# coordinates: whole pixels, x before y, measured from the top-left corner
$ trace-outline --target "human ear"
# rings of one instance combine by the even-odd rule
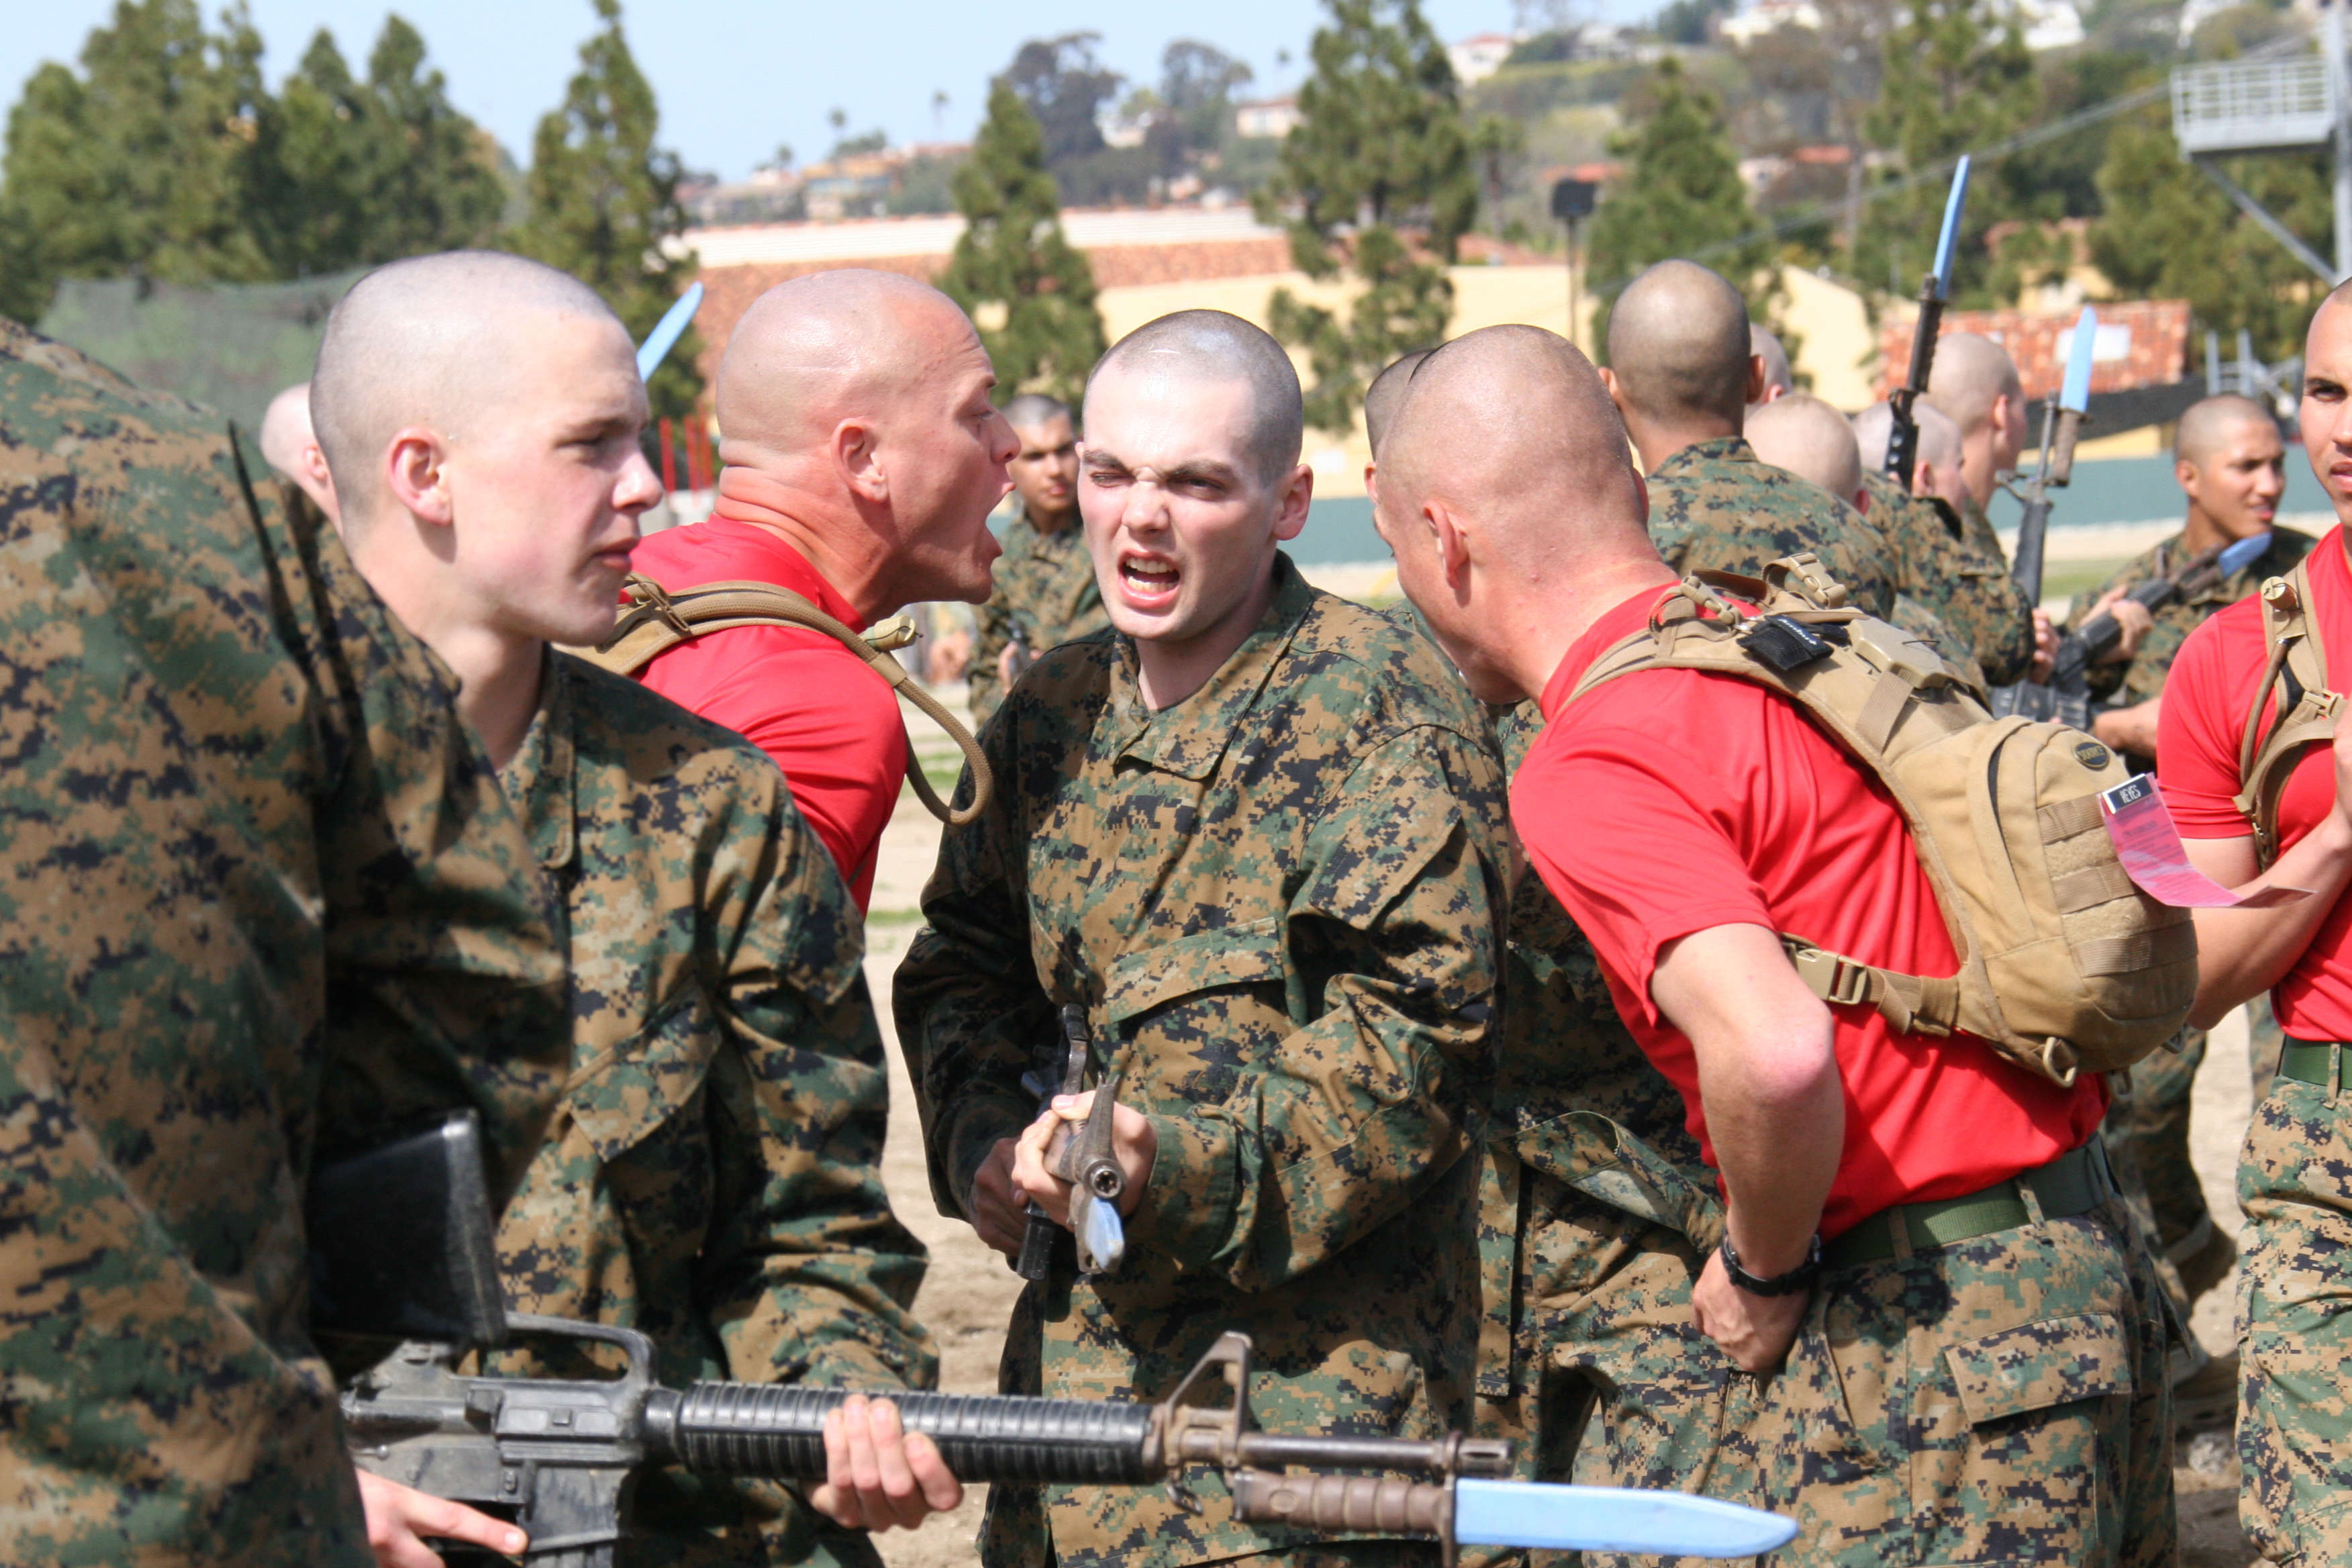
[[[426,428],[410,426],[394,433],[386,448],[383,476],[387,490],[403,508],[420,521],[441,527],[454,526],[456,507],[448,472],[447,455],[439,434]]]
[[[1310,466],[1300,464],[1281,481],[1282,489],[1277,506],[1274,534],[1278,541],[1287,541],[1296,537],[1303,530],[1311,502],[1313,485],[1313,471]]]
[[[1764,357],[1759,353],[1752,353],[1748,358],[1748,367],[1745,402],[1751,406],[1765,401],[1768,372]]]
[[[887,474],[879,452],[879,433],[873,426],[847,419],[835,427],[833,442],[833,455],[845,484],[859,499],[877,505],[885,504],[891,499]]]

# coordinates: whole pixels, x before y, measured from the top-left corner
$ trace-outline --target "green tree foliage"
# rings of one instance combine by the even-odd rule
[[[1099,126],[1103,110],[1117,101],[1126,78],[1098,61],[1099,32],[1081,31],[1023,44],[1005,74],[1005,80],[1040,127],[1045,165],[1063,197],[1075,205],[1090,205],[1144,200],[1153,169],[1147,149],[1109,147]]]
[[[634,60],[623,33],[619,0],[593,0],[603,27],[581,45],[579,68],[568,84],[563,104],[539,121],[527,184],[528,215],[509,237],[512,248],[577,276],[599,290],[637,341],[647,334],[683,290],[693,271],[692,257],[665,253],[662,243],[683,230],[685,216],[676,195],[681,170],[674,154],[655,146],[659,117],[652,91]],[[656,416],[688,414],[701,388],[698,337],[689,329],[647,385]]]
[[[1047,169],[1045,135],[1009,75],[992,84],[986,121],[955,182],[958,205],[968,222],[939,285],[980,324],[1005,399],[1019,391],[1040,390],[1076,405],[1089,370],[1107,346],[1091,269],[1061,231],[1055,180]]]
[[[0,227],[13,236],[0,294],[0,308],[24,320],[39,315],[59,278],[144,275],[169,281],[257,280],[272,276],[270,260],[247,219],[257,118],[265,95],[259,67],[261,43],[239,8],[225,15],[226,33],[207,33],[195,0],[119,0],[110,22],[91,31],[80,54],[81,73],[53,62],[39,68],[9,115],[5,153],[0,157]]]
[[[1478,182],[1451,65],[1414,0],[1326,0],[1331,17],[1312,40],[1313,73],[1297,94],[1301,121],[1283,144],[1277,174],[1260,195],[1262,211],[1288,207],[1291,251],[1296,264],[1312,278],[1330,280],[1347,270],[1362,287],[1344,315],[1278,289],[1270,303],[1276,336],[1307,350],[1315,377],[1306,403],[1308,423],[1334,434],[1349,429],[1370,379],[1402,353],[1441,342],[1453,310],[1453,288],[1444,268],[1477,212]]]
[[[1690,82],[1679,61],[1669,57],[1629,102],[1633,123],[1611,141],[1611,153],[1623,163],[1623,172],[1608,188],[1591,222],[1585,263],[1596,304],[1595,329],[1604,328],[1609,307],[1636,274],[1658,261],[1679,257],[1701,261],[1749,291],[1752,301],[1765,305],[1777,280],[1764,276],[1773,256],[1769,241],[1749,237],[1758,226],[1717,100]]]
[[[2240,212],[2215,185],[2181,159],[2159,109],[2133,118],[2114,132],[2097,180],[2106,210],[2089,230],[2090,258],[2123,298],[2183,298],[2190,302],[2196,330],[2251,332],[2257,351],[2272,361],[2299,353],[2307,317],[2324,285],[2284,247]],[[2323,153],[2225,160],[2224,171],[2322,256],[2329,250],[2333,212]]]

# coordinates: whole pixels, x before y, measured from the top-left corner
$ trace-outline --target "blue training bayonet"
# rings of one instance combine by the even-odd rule
[[[2080,415],[2087,411],[2098,327],[2095,310],[2091,305],[2084,305],[2074,331],[2065,374],[2059,398],[2059,408]]]
[[[2273,531],[2267,530],[2260,533],[2234,542],[2225,549],[2219,557],[2218,565],[2221,575],[2227,578],[2249,565],[2270,547],[2273,538]]]
[[[665,314],[637,351],[636,362],[641,380],[649,381],[689,323],[704,294],[704,286],[698,279],[688,289]]]
[[[1500,1545],[1542,1550],[1608,1551],[1643,1555],[1727,1558],[1752,1556],[1778,1549],[1794,1537],[1798,1525],[1780,1516],[1736,1504],[1684,1493],[1463,1478],[1454,1483],[1454,1539],[1461,1544]]]
[[[1954,258],[1964,213],[1971,167],[1970,156],[1963,154],[1958,161],[1949,191],[1935,256],[1934,271],[1937,296],[1939,300],[1948,301]]]
[[[1922,278],[1908,368],[1904,384],[1895,389],[1887,399],[1892,417],[1882,471],[1906,494],[1914,489],[1918,437],[1915,405],[1927,394],[1944,308],[1948,299],[1958,242],[1964,215],[1971,164],[1965,154],[1958,161],[1948,195],[1932,269]]]

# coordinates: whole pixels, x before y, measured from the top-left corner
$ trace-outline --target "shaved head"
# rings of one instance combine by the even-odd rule
[[[1852,503],[1864,486],[1860,450],[1849,422],[1828,404],[1808,395],[1794,393],[1758,407],[1749,416],[1745,434],[1760,460],[1806,479],[1838,499]]]
[[[1381,438],[1404,396],[1418,366],[1434,351],[1416,350],[1404,354],[1380,372],[1366,391],[1364,407],[1368,442],[1377,458]]]
[[[1939,468],[1959,466],[1962,455],[1962,439],[1958,425],[1929,404],[1921,401],[1914,404],[1914,417],[1919,430],[1916,457]],[[1893,429],[1892,405],[1881,401],[1853,416],[1852,426],[1860,451],[1861,462],[1867,472],[1883,472]]]
[[[1538,327],[1503,324],[1472,332],[1432,353],[1418,368],[1391,426],[1381,462],[1382,503],[1409,517],[1434,496],[1485,522],[1488,537],[1507,559],[1532,565],[1584,546],[1580,530],[1630,528],[1644,541],[1638,486],[1617,411],[1592,364],[1566,339]]]
[[[2225,394],[2200,400],[2182,414],[2176,432],[2175,453],[2177,459],[2202,468],[2229,442],[2229,438],[2242,425],[2257,424],[2275,429],[2275,419],[2263,405],[2242,395]]]
[[[352,288],[331,311],[310,387],[310,414],[348,526],[361,525],[386,496],[379,466],[394,433],[406,426],[422,425],[459,437],[501,408],[527,341],[551,317],[605,323],[626,342],[626,331],[599,294],[572,276],[535,261],[491,251],[458,251],[394,262],[368,274]]]
[[[1631,413],[1664,426],[1704,419],[1725,422],[1738,431],[1745,411],[1749,380],[1750,323],[1743,299],[1728,281],[1707,268],[1680,259],[1654,264],[1628,285],[1611,312],[1607,341],[1611,370]]]
[[[258,437],[262,456],[278,472],[290,479],[299,479],[303,470],[303,449],[315,444],[310,405],[310,383],[302,382],[285,388],[273,398],[264,415]]]
[[[1303,444],[1303,397],[1296,370],[1286,352],[1266,332],[1237,316],[1213,310],[1188,310],[1156,319],[1120,339],[1097,363],[1089,376],[1087,402],[1091,407],[1095,385],[1113,374],[1186,382],[1241,383],[1250,389],[1248,447],[1258,467],[1260,481],[1270,484],[1297,465]]]
[[[1750,323],[1750,353],[1764,361],[1764,401],[1768,403],[1796,390],[1790,365],[1785,348],[1776,334],[1765,326]]]
[[[2021,384],[2013,360],[1999,343],[1978,334],[1962,333],[1944,336],[1937,344],[1927,399],[1958,426],[1964,439],[1984,426],[1991,416],[1996,400],[2005,394],[2015,405],[2022,402]]]
[[[847,268],[820,272],[780,283],[759,297],[735,326],[720,365],[714,395],[723,461],[731,464],[806,451],[824,443],[844,419],[873,416],[923,387],[951,358],[980,351],[979,336],[961,310],[940,289],[899,274]]]
[[[1034,429],[1058,418],[1068,418],[1072,413],[1069,407],[1058,399],[1042,393],[1030,392],[1018,395],[1003,406],[1003,416],[1017,429]]]

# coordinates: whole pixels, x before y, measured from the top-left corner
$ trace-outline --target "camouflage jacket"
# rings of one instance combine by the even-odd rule
[[[2161,695],[2171,665],[2189,634],[2215,612],[2255,592],[2266,579],[2291,572],[2315,542],[2310,536],[2287,528],[2275,528],[2269,547],[2251,563],[2200,593],[2153,612],[2154,626],[2131,660],[2094,666],[2087,674],[2090,689],[2100,700],[2116,706],[2135,705]],[[2133,587],[2178,572],[2189,558],[2184,547],[2185,534],[2176,534],[2130,562],[2096,588],[2073,598],[2063,625],[2066,631],[2078,629],[2100,597],[2118,587]]]
[[[2003,686],[2023,678],[2032,655],[2032,602],[2011,575],[2005,557],[1996,549],[1987,555],[1965,542],[1956,516],[1948,524],[1943,504],[1932,499],[1907,495],[1882,474],[1864,476],[1872,505],[1864,518],[1884,535],[1887,557],[1895,563],[1897,591],[1932,615],[1963,660],[1973,657],[1988,683]]]
[[[566,1067],[560,947],[521,827],[454,708],[451,681],[370,594],[331,531],[302,531],[225,419],[177,400],[142,394],[80,355],[0,321],[0,1562],[371,1563],[330,1373],[307,1336],[303,1194],[314,1154],[380,1141],[418,1115],[470,1105],[483,1115],[502,1194],[536,1143]]]
[[[1108,633],[1056,649],[1024,678],[986,737],[1000,803],[971,827],[949,830],[923,904],[928,921],[897,975],[895,1012],[921,1107],[934,1194],[944,1214],[961,1214],[972,1175],[993,1145],[1033,1120],[1038,1101],[1019,1081],[1055,1037],[1056,1007],[1073,1002],[1089,1012],[1099,1067],[1125,1069],[1121,1099],[1154,1120],[1158,1163],[1129,1224],[1129,1255],[1114,1275],[1029,1288],[1007,1342],[1006,1386],[1065,1396],[1162,1398],[1223,1330],[1246,1329],[1262,1361],[1255,1407],[1267,1428],[1433,1435],[1465,1420],[1476,1331],[1475,1145],[1491,1075],[1502,880],[1502,777],[1480,714],[1431,647],[1375,613],[1309,588],[1284,558],[1269,615],[1201,690],[1161,712],[1143,703],[1133,642]],[[1192,1563],[1305,1543],[1309,1533],[1235,1523],[1222,1482],[1202,1479],[1197,1516],[1145,1489],[1054,1488],[1047,1500],[1053,1553],[1072,1567]],[[1044,1561],[1043,1520],[1007,1489],[993,1489],[983,1557],[992,1564]]]
[[[501,777],[522,807],[541,864],[563,895],[572,962],[575,1067],[545,1144],[501,1219],[499,1248],[513,1310],[636,1328],[655,1340],[660,1381],[675,1388],[698,1379],[929,1387],[937,1376],[932,1345],[907,1311],[924,1271],[924,1250],[892,1215],[879,1176],[887,1093],[881,1044],[861,968],[864,938],[856,907],[772,763],[751,743],[623,677],[551,655],[541,710]],[[814,1519],[779,1486],[703,1480],[674,1468],[643,1477],[633,1497],[633,1540],[646,1562],[764,1563],[805,1556]],[[489,1358],[501,1376],[605,1376],[583,1351],[537,1339]]]
[[[1665,563],[1680,574],[1707,569],[1756,575],[1772,560],[1810,550],[1849,592],[1853,602],[1875,616],[1885,616],[1895,600],[1895,569],[1883,537],[1854,510],[1809,481],[1759,461],[1744,437],[1728,437],[1693,444],[1664,459],[1648,478],[1651,535]]]
[[[997,668],[1003,654],[1018,635],[1033,658],[1062,644],[1107,628],[1109,624],[1079,521],[1055,533],[1041,533],[1024,514],[1013,518],[1002,537],[1003,555],[994,564],[994,585],[990,598],[978,612],[978,630],[970,674],[970,704],[975,728],[984,726],[1004,697]]]

